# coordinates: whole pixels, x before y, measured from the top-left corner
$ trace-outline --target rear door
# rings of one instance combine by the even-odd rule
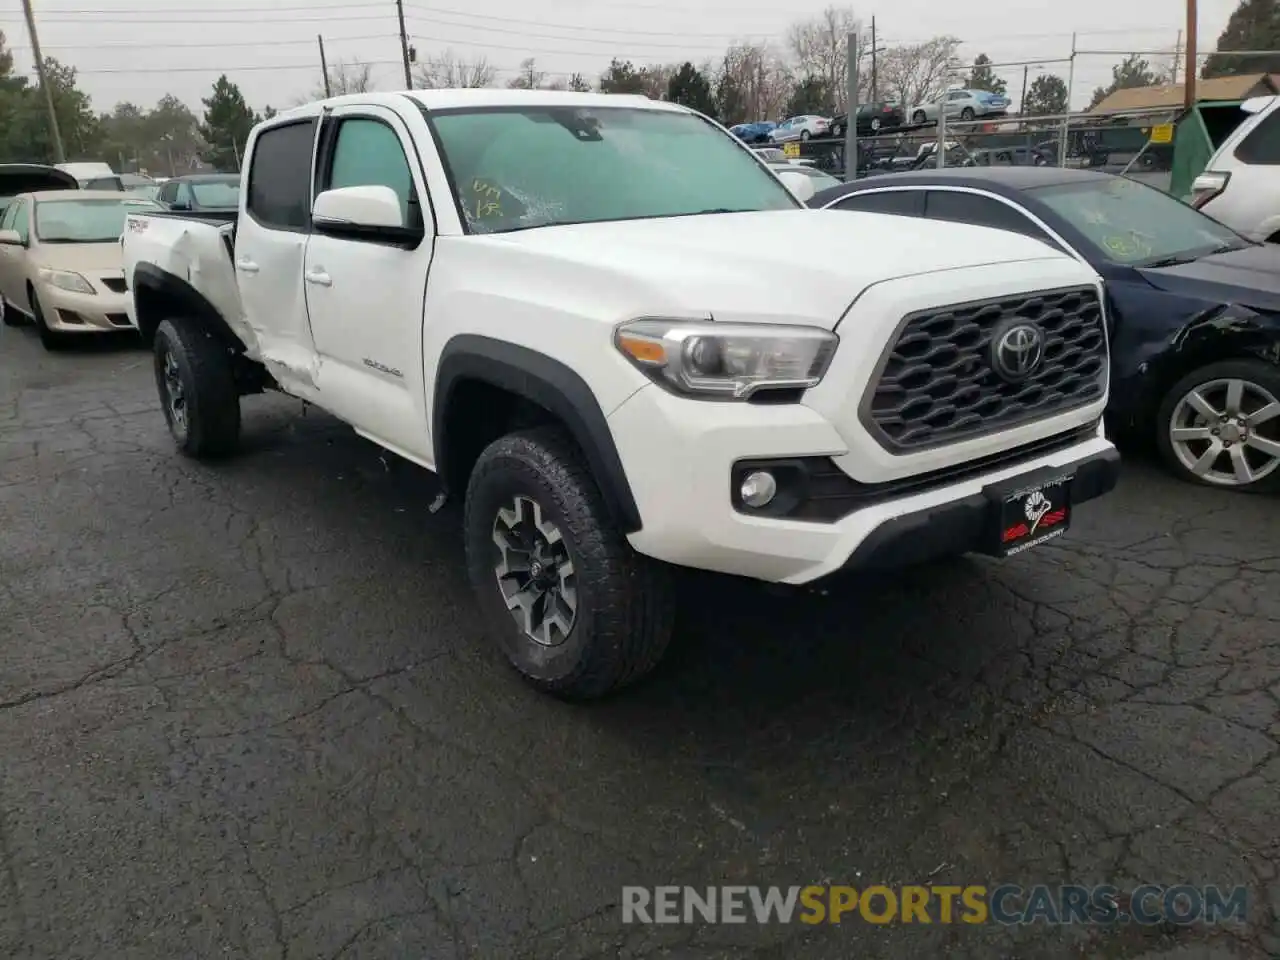
[[[306,247],[310,235],[311,187],[317,120],[315,115],[259,128],[248,146],[249,164],[236,231],[234,266],[246,323],[257,339],[260,355],[270,370],[288,391],[316,401],[315,358],[302,279]]]
[[[431,462],[426,416],[422,344],[426,279],[434,246],[434,229],[424,172],[410,131],[395,111],[378,105],[339,106],[326,118],[316,176],[316,192],[353,186],[385,186],[393,190],[400,202],[404,225],[423,226],[425,236],[411,247],[370,239],[325,234],[322,227],[314,228],[307,248],[304,275],[306,300],[319,366],[318,384],[324,405],[374,441],[418,462]]]

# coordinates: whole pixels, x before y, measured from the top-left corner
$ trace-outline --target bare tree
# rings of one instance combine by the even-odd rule
[[[296,102],[304,103],[330,96],[370,92],[373,88],[371,77],[371,65],[364,63],[338,61],[328,68],[328,93],[323,83],[317,85],[308,97]]]
[[[879,82],[882,90],[896,98],[907,112],[915,106],[937,98],[954,81],[958,80],[964,71],[956,55],[960,40],[951,36],[940,36],[920,44],[906,45],[891,48],[880,55]]]
[[[788,43],[800,75],[821,79],[829,100],[828,108],[833,114],[845,111],[847,103],[848,58],[847,53],[849,33],[859,36],[855,51],[860,87],[863,61],[869,60],[870,34],[856,17],[852,9],[830,6],[816,16],[793,24],[788,33]]]
[[[521,62],[518,75],[508,82],[508,87],[514,89],[526,89],[530,90],[543,88],[546,77],[545,72],[536,70],[535,58],[527,58]]]
[[[717,88],[732,87],[740,101],[734,112],[740,112],[745,120],[781,119],[794,84],[793,75],[781,51],[770,45],[739,43],[733,45],[727,50],[716,79]]]
[[[417,68],[414,79],[416,88],[422,89],[477,88],[490,86],[496,78],[496,71],[482,55],[470,60],[457,55],[449,48],[438,55],[431,57]]]

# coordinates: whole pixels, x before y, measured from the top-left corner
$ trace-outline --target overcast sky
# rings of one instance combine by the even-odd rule
[[[224,0],[33,0],[44,54],[75,65],[98,110],[108,110],[120,100],[149,105],[168,92],[197,107],[220,72],[240,85],[252,107],[285,106],[306,95],[320,80],[316,36],[323,34],[329,59],[370,62],[379,89],[403,88],[394,0]],[[784,41],[790,22],[828,6],[827,0],[741,0],[405,0],[407,27],[421,59],[446,47],[465,57],[486,56],[505,83],[527,55],[551,75],[579,72],[594,77],[616,56],[639,64],[716,58],[733,39]],[[894,0],[881,6],[853,5],[865,20],[875,15],[880,45],[914,42],[948,32],[961,38],[966,60],[984,51],[997,63],[1043,61],[1045,71],[1067,74],[1067,64],[1048,62],[1070,54],[1072,30],[1078,33],[1078,48],[1091,51],[1173,50],[1186,14],[1177,0],[1078,0],[1058,5],[1039,0],[991,0],[975,3],[940,3],[936,0]],[[1116,56],[1090,53],[1077,57],[1072,104],[1083,107],[1095,86],[1107,83]],[[0,24],[22,69],[31,69],[29,41],[19,0],[0,0]],[[1200,0],[1200,48],[1211,48],[1237,0]],[[999,70],[1016,98],[1022,83],[1021,66]]]

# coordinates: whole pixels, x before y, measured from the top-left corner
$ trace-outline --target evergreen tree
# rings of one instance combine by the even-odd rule
[[[200,135],[208,145],[203,158],[221,172],[239,172],[248,136],[258,117],[248,105],[240,89],[223,74],[214,84],[211,96],[202,100],[204,107],[204,121],[200,126]]]
[[[1066,82],[1058,75],[1046,74],[1036,77],[1030,84],[1025,101],[1021,106],[1021,113],[1026,116],[1055,116],[1068,112],[1068,94]]]
[[[1005,95],[1007,90],[1006,81],[995,74],[991,66],[992,60],[984,53],[977,56],[974,61],[967,83],[968,89],[984,90],[996,94]]]
[[[1280,0],[1242,0],[1239,7],[1233,12],[1217,42],[1216,48],[1218,52],[1208,57],[1200,74],[1205,78],[1243,74],[1280,72],[1280,54],[1237,56],[1224,55],[1222,51],[1239,50],[1280,50]]]
[[[669,79],[667,89],[667,99],[671,102],[681,104],[711,117],[716,117],[716,106],[709,81],[691,62],[685,62]]]

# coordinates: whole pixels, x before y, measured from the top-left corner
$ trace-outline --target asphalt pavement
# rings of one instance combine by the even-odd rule
[[[606,703],[571,707],[527,689],[481,638],[463,569],[456,509],[430,515],[431,478],[385,458],[334,420],[282,397],[248,398],[244,455],[214,467],[176,456],[157,406],[149,355],[127,341],[47,355],[29,329],[0,333],[0,956],[7,958],[619,958],[1266,958],[1280,951],[1280,503],[1178,484],[1149,463],[1131,461],[1116,494],[1080,509],[1068,536],[1006,562],[963,559],[797,598],[703,575],[687,580],[673,653],[649,682]],[[619,907],[623,885],[1113,884],[1124,889],[1142,883],[1247,886],[1248,920],[1211,926],[942,924],[622,925]]]

